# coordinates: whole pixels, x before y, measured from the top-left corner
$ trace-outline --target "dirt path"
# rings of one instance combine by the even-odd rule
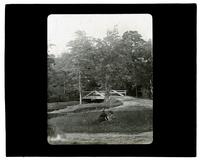
[[[144,99],[136,98],[128,96],[114,96],[111,98],[115,98],[115,99],[120,101],[124,104],[117,107],[114,107],[106,110],[119,111],[128,111],[144,109],[152,109],[153,103],[153,101],[148,99]],[[54,111],[48,113],[50,114],[63,113],[72,112],[80,108],[80,105],[76,105],[72,106],[68,106],[68,107],[64,109],[61,109]],[[91,110],[90,112],[92,112]]]
[[[153,133],[151,132],[144,132],[142,133],[136,134],[132,134],[108,133],[98,133],[94,134],[84,133],[66,133],[62,135],[57,135],[56,137],[52,138],[48,137],[48,142],[51,144],[148,144],[152,143],[153,137]]]
[[[153,107],[153,101],[148,99],[144,99],[136,98],[128,96],[118,96],[114,98],[120,101],[124,104],[122,105],[120,105],[120,106],[109,109],[109,110],[116,111],[127,111],[147,109],[152,109]]]

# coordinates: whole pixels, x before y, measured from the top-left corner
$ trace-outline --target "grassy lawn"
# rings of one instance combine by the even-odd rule
[[[100,133],[116,132],[123,133],[136,133],[141,132],[148,131],[152,130],[152,110],[148,109],[144,110],[128,111],[118,111],[114,112],[115,119],[111,121],[106,121],[99,123],[97,120],[99,116],[102,113],[99,111],[90,112],[72,113],[66,113],[61,116],[49,119],[48,121],[49,125],[53,128],[55,132],[60,134],[65,133]]]
[[[62,113],[73,113],[82,112],[98,110],[102,110],[104,108],[111,108],[119,106],[123,104],[121,101],[114,99],[110,99],[109,105],[103,102],[101,103],[87,103],[79,105],[79,102],[75,101],[71,102],[65,102],[53,103],[49,103],[48,106],[48,112],[55,113],[55,114]],[[72,105],[73,104],[75,105]]]
[[[48,112],[49,112],[57,110],[66,108],[68,106],[78,105],[79,103],[79,101],[71,101],[69,102],[60,102],[48,103]]]
[[[113,144],[147,144],[151,143],[152,139],[153,117],[153,113],[152,100],[142,99],[135,98],[126,96],[127,97],[118,97],[110,100],[110,104],[109,108],[105,103],[92,103],[77,105],[70,106],[69,103],[62,103],[63,108],[48,113],[48,124],[49,128],[48,132],[50,137],[55,137],[59,135],[64,137],[51,142],[57,144],[77,144]],[[97,122],[99,116],[102,112],[103,108],[106,108],[106,112],[113,111],[115,118],[110,121]],[[145,135],[140,136],[138,135],[145,133]],[[57,108],[61,108],[58,105]]]
[[[151,131],[147,132],[144,132],[135,134],[113,133],[70,133],[60,134],[55,137],[49,137],[48,140],[49,143],[54,145],[65,144],[70,144],[74,145],[79,144],[151,144],[153,140],[153,132]]]

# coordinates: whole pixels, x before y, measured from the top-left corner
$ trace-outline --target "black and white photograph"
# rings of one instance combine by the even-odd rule
[[[152,18],[150,14],[80,14],[74,15],[66,14],[52,14],[48,16],[48,43],[47,41],[48,49],[48,119],[48,142],[53,145],[62,144],[151,144],[153,140],[153,63],[152,40]]]
[[[197,64],[198,57],[197,52],[197,3],[183,4],[40,4],[8,4],[4,5],[5,13],[4,24],[2,28],[5,34],[4,59],[3,72],[5,77],[3,86],[5,106],[4,110],[5,116],[4,131],[4,135],[1,144],[5,146],[4,155],[8,157],[56,157],[78,157],[82,158],[103,157],[107,158],[118,157],[142,157],[170,158],[177,157],[198,157],[198,123]]]

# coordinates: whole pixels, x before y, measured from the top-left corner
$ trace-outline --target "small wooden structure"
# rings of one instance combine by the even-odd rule
[[[105,91],[98,91],[94,90],[96,91],[85,91],[82,93],[86,93],[85,97],[84,95],[82,99],[87,101],[90,100],[88,101],[93,101],[98,100],[96,101],[100,100],[104,100],[105,98]],[[111,90],[110,92],[110,96],[126,96],[126,90]]]

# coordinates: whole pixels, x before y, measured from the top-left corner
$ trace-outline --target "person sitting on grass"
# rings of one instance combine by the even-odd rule
[[[114,112],[113,111],[109,111],[107,117],[110,122],[111,120],[115,119],[114,114],[113,116]]]
[[[105,110],[104,108],[98,119],[99,122],[107,121],[108,120],[108,116],[105,112]]]

